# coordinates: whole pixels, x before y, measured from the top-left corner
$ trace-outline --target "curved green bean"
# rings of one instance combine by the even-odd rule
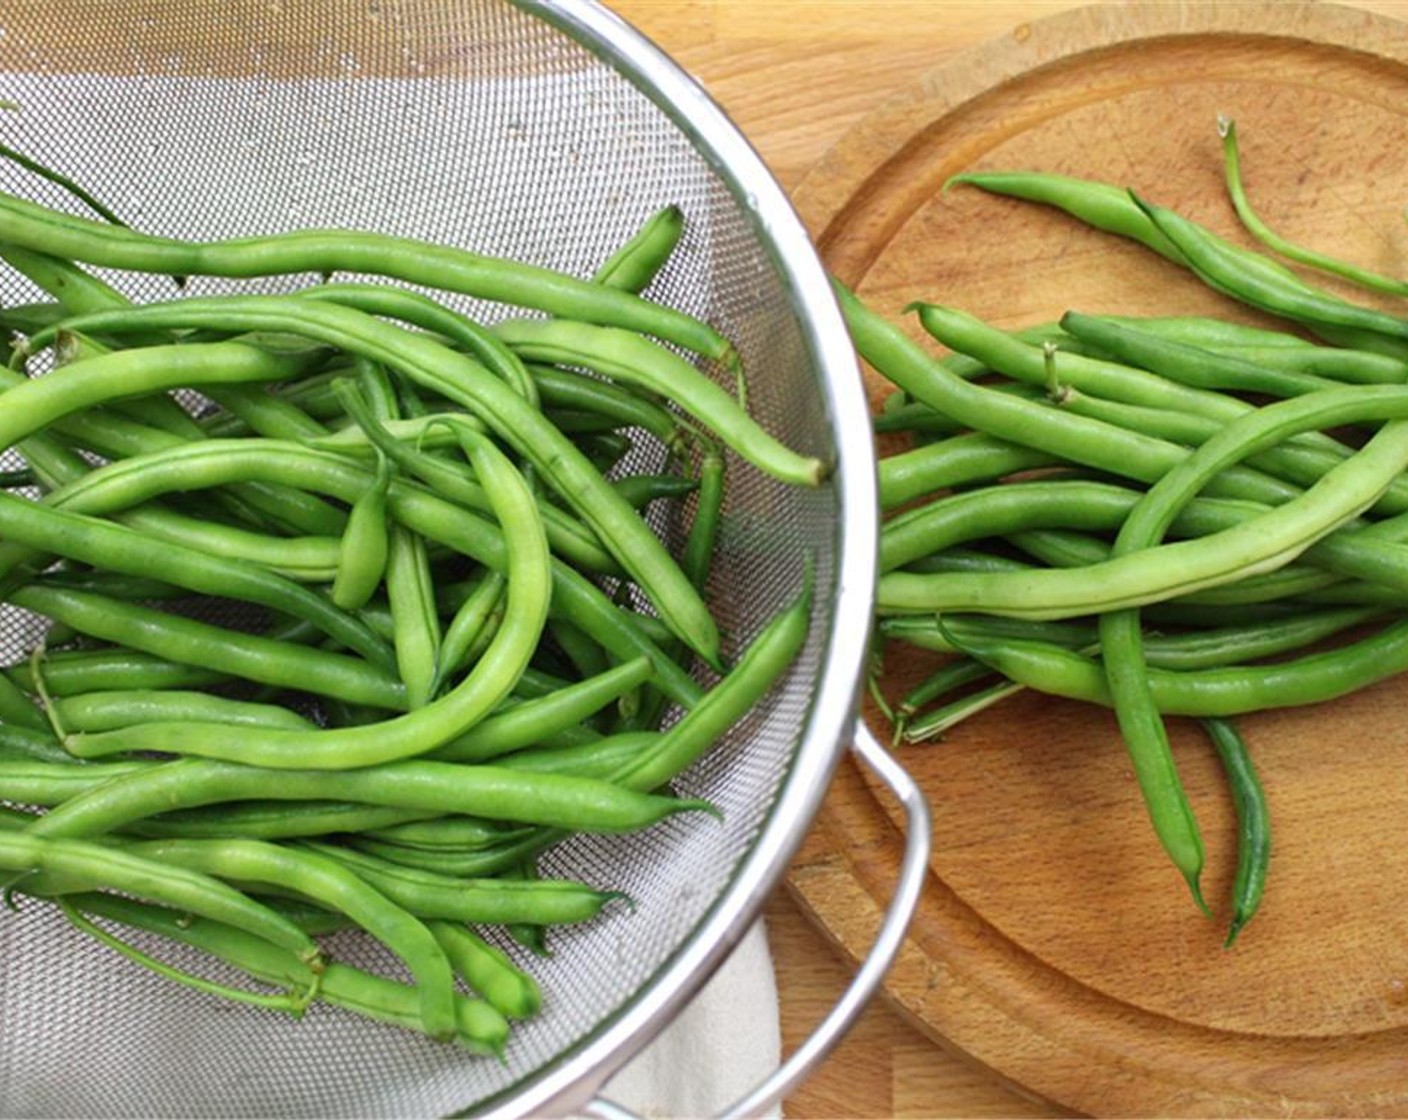
[[[130,850],[165,867],[190,870],[228,881],[253,884],[295,894],[345,914],[399,957],[414,977],[420,998],[421,1026],[430,1037],[442,1040],[453,1037],[456,1028],[453,1004],[454,975],[447,957],[426,925],[340,862],[304,845],[290,846],[249,839],[181,840],[162,839],[136,842]]]
[[[509,556],[505,614],[486,652],[464,679],[442,697],[397,717],[371,724],[306,731],[266,730],[256,740],[216,724],[151,723],[138,729],[68,736],[66,747],[80,758],[137,750],[157,750],[231,760],[282,769],[361,767],[429,752],[462,734],[485,716],[512,687],[532,657],[545,623],[551,587],[548,550],[532,494],[514,465],[485,437],[469,430],[462,433],[497,511]]]
[[[411,283],[597,322],[603,322],[651,333],[718,361],[736,363],[733,347],[717,331],[697,319],[621,291],[520,262],[483,256],[466,250],[366,231],[304,230],[268,236],[198,243],[153,236],[63,214],[7,194],[0,196],[0,242],[102,267],[190,276],[252,277],[304,273],[328,275],[337,272],[390,276]]]
[[[592,282],[635,293],[643,291],[664,266],[682,238],[685,225],[684,212],[679,206],[670,204],[652,213],[632,237],[618,248],[592,275]]]
[[[818,458],[792,451],[755,422],[728,392],[702,376],[694,366],[652,340],[626,331],[564,320],[514,319],[495,324],[495,334],[529,361],[581,366],[665,396],[713,432],[721,442],[759,469],[780,481],[805,486],[816,486],[825,478],[829,468]]]
[[[654,669],[648,658],[636,658],[569,685],[544,697],[529,700],[487,718],[476,727],[434,751],[429,757],[448,761],[477,762],[495,758],[547,741],[554,733],[577,726],[604,707],[651,678]]]
[[[1232,894],[1233,913],[1223,947],[1230,948],[1259,907],[1264,891],[1271,855],[1271,835],[1268,804],[1265,792],[1246,744],[1234,724],[1225,719],[1209,717],[1200,722],[1217,752],[1231,789],[1238,826],[1238,859]]]

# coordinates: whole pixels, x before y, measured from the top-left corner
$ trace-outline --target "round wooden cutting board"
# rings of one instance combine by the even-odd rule
[[[1203,918],[1154,841],[1110,714],[1026,693],[962,724],[940,742],[898,748],[900,758],[929,795],[936,820],[930,880],[908,944],[887,982],[888,997],[931,1035],[1055,1106],[1096,1115],[1408,1115],[1408,681],[1385,683],[1327,705],[1243,719],[1272,805],[1275,857],[1262,910],[1230,951],[1222,948],[1235,855],[1235,820],[1214,754],[1192,723],[1170,721],[1176,756],[1209,850],[1203,886],[1216,915]],[[1157,256],[1049,210],[943,184],[965,169],[1034,168],[1119,183],[1246,243],[1226,198],[1217,115],[1237,120],[1246,188],[1264,218],[1286,236],[1390,273],[1408,274],[1408,24],[1327,4],[1143,4],[1086,8],[1041,21],[944,66],[851,130],[793,193],[829,267],[874,307],[898,320],[915,298],[955,305],[1006,328],[1052,320],[1067,309],[1134,314],[1207,313],[1258,321]],[[894,879],[900,847],[899,817],[883,793],[847,761],[790,880],[797,898],[849,954],[867,950]],[[893,690],[918,677],[925,659],[892,646]],[[873,709],[866,715],[882,738],[890,731]]]

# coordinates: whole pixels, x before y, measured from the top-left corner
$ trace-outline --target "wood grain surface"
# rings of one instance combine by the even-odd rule
[[[940,749],[905,758],[936,804],[937,848],[923,911],[886,994],[787,1107],[788,1116],[939,1116],[1401,1114],[1408,1110],[1408,932],[1400,896],[1408,861],[1383,840],[1408,806],[1408,787],[1397,751],[1401,690],[1389,685],[1337,706],[1334,715],[1285,712],[1253,725],[1278,820],[1276,876],[1263,913],[1233,954],[1219,951],[1220,927],[1199,920],[1150,840],[1108,719],[1033,697],[969,725]],[[1221,110],[1238,115],[1249,183],[1282,231],[1392,269],[1408,256],[1394,184],[1405,177],[1405,38],[1408,4],[1105,4],[1086,9],[1063,3],[665,3],[619,0],[612,5],[669,51],[724,104],[790,192],[829,265],[886,312],[920,295],[954,302],[1006,326],[1030,323],[1072,305],[1137,312],[1178,305],[1219,312],[1227,307],[1161,263],[1087,236],[1052,216],[960,192],[940,201],[937,186],[962,167],[1023,164],[1126,181],[1212,225],[1226,222],[1212,118]],[[885,802],[855,768],[846,765],[791,875],[790,891],[769,906],[787,1044],[794,1045],[835,996],[868,942],[894,871],[896,832]],[[1231,821],[1213,762],[1189,727],[1175,726],[1175,745],[1210,846],[1208,892],[1220,901],[1229,882]]]

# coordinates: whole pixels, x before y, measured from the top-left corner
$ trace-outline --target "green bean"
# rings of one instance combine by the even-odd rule
[[[505,846],[505,842],[486,844],[455,850],[441,850],[399,844],[364,835],[352,835],[341,839],[347,847],[403,868],[463,878],[488,877],[498,874],[497,866],[487,872],[483,870],[486,858],[492,860]],[[519,839],[535,834],[542,830],[531,830],[522,834]]]
[[[1157,708],[1166,716],[1236,716],[1261,710],[1312,704],[1334,699],[1394,675],[1408,667],[1408,624],[1400,621],[1348,645],[1284,661],[1184,671],[1149,668],[1149,679]],[[1010,679],[1042,692],[1110,707],[1113,703],[1101,663],[1070,649],[1042,642],[1014,639],[991,641],[966,633],[961,643],[965,651]]]
[[[155,764],[139,762],[142,771],[114,776],[72,798],[37,822],[35,830],[47,835],[95,835],[118,829],[155,813],[242,800],[340,800],[407,809],[455,813],[590,832],[630,831],[645,827],[675,813],[712,809],[704,801],[669,798],[622,788],[617,784],[574,777],[523,772],[501,765],[464,765],[437,761],[411,760],[349,770],[271,770],[201,758],[184,758]]]
[[[255,883],[294,893],[345,914],[400,958],[414,977],[420,996],[421,1025],[428,1036],[443,1040],[453,1037],[456,1028],[453,1004],[454,976],[448,959],[427,926],[344,865],[305,844],[285,846],[259,840],[221,839],[217,840],[154,840],[137,842],[131,850],[167,867],[191,870],[229,881]]]
[[[490,641],[502,618],[505,583],[502,573],[491,570],[458,608],[445,630],[439,649],[433,691],[438,693],[445,683],[482,655],[483,648]]]
[[[883,573],[895,571],[922,557],[959,543],[1041,527],[1062,527],[1104,530],[1116,529],[1140,494],[1121,486],[1078,480],[1017,482],[953,494],[925,504],[891,519],[882,528],[878,570]]]
[[[435,853],[480,850],[520,838],[532,830],[530,826],[514,825],[461,815],[442,815],[433,818],[410,821],[382,828],[361,830],[360,840],[372,840],[402,848],[408,847]]]
[[[698,493],[682,559],[682,566],[693,584],[702,590],[707,587],[712,559],[715,554],[725,495],[725,463],[721,454],[711,450],[706,452],[701,459],[698,468]]]
[[[1042,203],[1064,210],[1092,227],[1135,240],[1175,263],[1184,264],[1184,259],[1179,249],[1133,202],[1127,191],[1108,184],[1050,173],[1019,172],[971,172],[953,176],[945,183],[945,190],[956,184],[969,184],[988,192]]]
[[[549,927],[543,923],[531,921],[522,921],[507,924],[505,930],[511,938],[539,958],[551,958],[553,954],[547,942]],[[531,857],[511,867],[504,869],[498,877],[507,882],[532,882],[540,879],[536,859]]]
[[[640,429],[652,435],[670,452],[679,455],[685,451],[690,441],[699,437],[680,417],[628,387],[591,375],[559,367],[530,362],[527,367],[545,407],[570,408],[606,417],[620,426]]]
[[[301,845],[338,862],[400,906],[422,918],[497,924],[526,921],[538,924],[566,924],[586,922],[597,915],[608,902],[621,897],[618,892],[602,891],[569,880],[545,880],[522,882],[503,879],[469,879],[401,866],[369,854],[317,841],[306,841]]]
[[[588,678],[606,671],[608,663],[604,650],[589,637],[570,623],[559,619],[551,619],[548,624],[548,632],[551,638],[554,651],[564,659],[575,679]]]
[[[299,297],[332,302],[370,314],[399,320],[435,333],[468,353],[534,407],[540,405],[536,385],[521,361],[488,330],[461,313],[423,294],[383,285],[340,283],[326,283],[298,291]]]
[[[620,564],[634,577],[678,635],[708,662],[717,662],[718,633],[712,615],[659,541],[573,445],[543,421],[543,417],[494,378],[482,376],[478,364],[427,339],[338,305],[252,296],[179,301],[136,308],[121,314],[82,317],[69,325],[76,327],[106,326],[117,329],[192,326],[216,323],[229,328],[287,330],[330,342],[394,369],[480,413],[513,450],[527,458],[595,531]]]
[[[332,602],[346,611],[367,605],[385,576],[390,545],[386,511],[387,495],[392,475],[391,463],[378,454],[376,472],[372,480],[353,505],[340,546],[337,572],[330,591]]]
[[[895,707],[895,713],[899,718],[898,730],[902,730],[909,719],[922,708],[939,697],[964,686],[994,675],[986,665],[968,658],[949,660],[907,692]]]
[[[629,789],[650,790],[659,788],[688,768],[713,743],[765,697],[800,651],[809,631],[812,600],[811,575],[808,571],[806,587],[792,602],[773,616],[744,651],[727,675],[680,719],[665,730],[660,739],[620,769],[613,779]]]
[[[1052,465],[1056,460],[1040,451],[1015,445],[981,432],[967,432],[942,441],[883,458],[877,464],[880,503],[882,510],[889,510],[934,491],[994,480],[1013,473]]]
[[[268,381],[272,371],[269,353],[240,342],[158,346],[119,350],[59,367],[46,376],[13,383],[3,392],[7,404],[0,426],[0,445],[9,446],[61,418],[105,401],[176,388],[250,380]]]
[[[702,481],[675,475],[657,473],[628,475],[611,481],[614,489],[635,509],[639,510],[658,500],[670,500],[682,498],[699,491]]]
[[[297,958],[232,926],[183,915],[115,896],[81,895],[70,901],[86,910],[206,952],[264,982],[297,988],[310,988],[313,976]],[[350,1010],[371,1019],[418,1032],[421,1028],[419,994],[413,986],[331,960],[317,978],[316,997],[327,1004]],[[502,1055],[510,1027],[502,1014],[483,1000],[455,994],[456,1044],[475,1054]]]
[[[1382,617],[1385,612],[1378,607],[1347,607],[1299,611],[1289,616],[1236,622],[1226,625],[1172,633],[1152,631],[1145,634],[1145,656],[1149,665],[1166,670],[1189,671],[1249,662],[1303,649],[1333,635]],[[901,617],[882,621],[881,634],[938,652],[959,652],[949,636],[957,634],[964,649],[974,633],[993,641],[1005,639],[1032,640],[1075,650],[1098,643],[1096,626],[1082,622],[1036,622],[992,616],[950,615],[941,624],[936,617]]]
[[[408,706],[412,709],[422,708],[431,701],[438,659],[440,632],[439,618],[434,605],[434,591],[424,539],[398,524],[390,526],[386,571],[386,584],[393,623],[394,645],[399,675],[406,686]]]
[[[1269,353],[1274,349],[1280,356],[1292,356],[1297,353],[1324,350],[1311,341],[1285,330],[1254,326],[1217,317],[1193,315],[1173,316],[1138,316],[1107,314],[1101,318],[1118,325],[1131,327],[1171,341],[1223,351],[1236,352],[1251,349]]]
[[[109,207],[84,186],[70,176],[9,145],[0,145],[0,157],[28,171],[42,179],[58,187],[71,197],[77,200],[93,214],[114,226],[125,227],[126,223]],[[4,107],[8,109],[19,108],[13,101],[6,101]]]
[[[316,971],[322,968],[321,954],[316,944],[294,924],[209,875],[161,863],[126,850],[81,840],[38,836],[32,826],[24,832],[0,831],[0,869],[56,877],[80,889],[107,888],[229,924],[289,951]]]
[[[8,333],[26,335],[51,327],[64,317],[67,313],[61,304],[53,300],[38,300],[29,302],[15,304],[0,308],[0,324]],[[9,353],[7,348],[5,357],[9,358]]]
[[[554,732],[581,723],[603,707],[649,679],[654,670],[647,658],[636,658],[536,700],[530,700],[486,719],[476,727],[435,750],[429,757],[447,761],[476,762],[498,757],[544,741]]]
[[[1295,348],[1259,345],[1241,347],[1231,352],[1242,359],[1288,372],[1315,375],[1345,383],[1364,384],[1401,384],[1408,380],[1408,362],[1382,354],[1339,347],[1310,345]]]
[[[1198,388],[1218,390],[1231,390],[1285,397],[1333,386],[1328,379],[1309,373],[1280,369],[1224,352],[1218,353],[1189,342],[1171,340],[1107,318],[1068,311],[1062,318],[1062,326],[1076,337],[1099,346],[1118,360]]]
[[[1268,258],[1236,246],[1166,208],[1150,203],[1131,192],[1131,199],[1178,251],[1193,271],[1210,286],[1249,304],[1304,324],[1314,329],[1326,326],[1364,332],[1363,343],[1375,335],[1408,339],[1408,321],[1398,316],[1349,303],[1316,288]]]
[[[457,973],[470,989],[478,993],[494,1008],[510,1019],[525,1019],[536,1015],[541,1007],[542,999],[540,987],[532,977],[517,967],[503,951],[483,940],[464,924],[436,920],[428,924],[450,959]]]
[[[69,731],[99,731],[164,720],[187,720],[199,722],[219,722],[246,728],[311,728],[312,722],[283,706],[229,698],[202,692],[167,690],[151,691],[124,690],[94,692],[55,700],[53,706],[58,723]]]
[[[1062,410],[1185,446],[1198,446],[1221,428],[1225,422],[1193,413],[1179,413],[1104,400],[1073,390],[1064,390],[1058,403]],[[1250,456],[1246,463],[1265,475],[1299,487],[1311,485],[1328,469],[1353,453],[1350,446],[1335,440],[1297,438]],[[1404,512],[1408,505],[1408,482],[1395,479],[1370,509],[1380,516]],[[1337,388],[1337,383],[1325,381],[1324,388]],[[1310,433],[1317,438],[1322,433]]]
[[[1247,746],[1237,729],[1230,721],[1218,718],[1204,718],[1200,722],[1217,752],[1231,790],[1238,826],[1238,860],[1232,895],[1233,913],[1223,947],[1230,948],[1241,931],[1256,913],[1262,899],[1271,856],[1271,834],[1267,799]]]
[[[8,601],[76,628],[85,634],[130,647],[166,660],[279,687],[318,691],[354,703],[389,709],[405,708],[404,688],[387,673],[359,659],[248,634],[107,597],[31,583],[9,593]],[[149,730],[172,725],[146,724],[134,737],[145,740]],[[128,733],[113,731],[100,734],[128,737]]]
[[[35,582],[45,585],[106,595],[125,601],[171,601],[189,598],[191,593],[185,589],[163,581],[140,576],[131,576],[90,568],[79,569],[55,567],[33,578]]]
[[[123,367],[114,365],[120,353],[101,359],[109,365],[94,367],[90,361],[67,368],[64,379],[43,378],[44,383],[56,379],[55,390],[38,403],[61,415],[30,417],[42,425],[51,422],[55,431],[70,434],[89,450],[110,457],[130,456],[185,443],[182,437],[108,413],[90,402],[85,411],[64,411],[83,407],[82,396],[85,390],[104,400],[125,395],[121,379],[113,386],[101,385],[103,370],[120,379]],[[224,499],[229,503],[237,501],[272,517],[277,523],[304,533],[335,533],[341,529],[343,515],[333,507],[296,492],[278,492],[251,485]],[[61,449],[42,431],[14,442],[34,465],[53,475],[54,481],[70,482],[85,474],[88,465],[70,456],[62,462],[55,456]],[[298,370],[298,362],[277,351],[246,345],[238,359],[245,367],[239,376],[259,381],[256,365],[265,364],[265,379],[278,379]],[[206,351],[196,346],[155,348],[156,364],[169,361],[177,349],[185,351],[188,360],[199,363],[203,354],[212,354],[218,366],[230,364],[229,351]],[[0,385],[7,391],[35,383],[8,369],[0,369]],[[35,394],[28,390],[18,398],[9,398],[13,404],[35,403]],[[163,524],[154,510],[147,518],[150,529]],[[141,380],[127,375],[133,391],[142,391]],[[72,369],[82,371],[75,379]],[[212,384],[206,376],[205,390]]]
[[[962,426],[923,402],[907,401],[872,417],[872,431],[878,434],[885,434],[906,432],[915,436],[915,442],[923,447],[920,437],[927,439],[958,435],[962,430]]]
[[[21,727],[28,730],[45,731],[49,730],[49,724],[43,714],[36,706],[32,699],[7,676],[0,674],[0,722]]]
[[[1250,204],[1242,182],[1235,121],[1221,115],[1218,120],[1218,132],[1222,139],[1225,177],[1229,197],[1245,228],[1261,243],[1284,257],[1349,280],[1369,290],[1400,296],[1408,295],[1408,283],[1372,272],[1295,244],[1280,236],[1262,221]]]
[[[0,196],[0,242],[98,266],[143,272],[241,277],[302,273],[330,274],[336,272],[384,275],[411,283],[650,333],[718,361],[737,363],[733,348],[719,333],[697,319],[626,293],[519,262],[488,257],[459,249],[369,232],[305,230],[261,237],[201,243],[185,242],[115,228],[53,211],[9,195]]]
[[[77,761],[63,749],[50,729],[34,729],[0,721],[0,760],[20,762],[33,761],[66,765]]]
[[[98,690],[130,689],[193,688],[227,682],[230,676],[221,671],[175,662],[129,649],[63,650],[46,652],[43,679],[51,696],[70,696]],[[4,677],[21,688],[33,692],[35,684],[28,663],[6,667]]]
[[[540,746],[518,751],[499,760],[499,764],[508,768],[539,773],[554,773],[605,779],[624,769],[634,760],[643,756],[656,746],[663,733],[655,730],[620,731],[595,739],[563,746]]]
[[[560,320],[515,319],[495,325],[495,334],[529,361],[581,366],[633,385],[666,395],[685,412],[710,429],[722,443],[762,471],[783,482],[806,486],[818,485],[825,477],[828,469],[819,459],[792,451],[760,427],[723,388],[701,376],[694,366],[651,340],[622,330]]]
[[[1016,557],[994,553],[975,548],[955,547],[922,557],[904,566],[904,570],[917,573],[950,572],[962,571],[971,572],[1022,571],[1030,569],[1033,565]]]
[[[228,559],[261,566],[282,577],[304,583],[322,583],[334,578],[340,550],[340,537],[333,534],[316,534],[289,536],[244,529],[237,525],[213,522],[180,514],[170,509],[141,508],[120,512],[114,519],[135,530],[164,541],[223,556]]]
[[[50,752],[31,752],[26,748],[5,759],[0,769],[5,799],[17,803],[45,806],[58,805],[87,792],[108,781],[131,775],[150,768],[154,763],[146,761],[107,762],[89,765],[76,765],[73,758],[51,760]]]
[[[1167,222],[1158,221],[1133,193],[1103,183],[1034,172],[969,173],[950,182],[966,182],[992,192],[1053,205],[1097,228],[1139,241],[1173,262],[1187,267],[1213,288],[1252,307],[1284,315],[1293,308],[1317,308],[1321,319],[1297,319],[1321,337],[1348,347],[1372,350],[1399,359],[1408,359],[1408,350],[1395,335],[1402,330],[1381,331],[1390,318],[1341,302],[1311,286],[1270,258],[1240,248],[1181,218],[1177,221],[1204,243],[1204,249],[1222,262],[1217,271],[1227,284],[1221,285],[1188,258],[1189,244],[1186,238],[1175,239]]]
[[[288,992],[273,994],[256,992],[216,981],[176,967],[163,961],[93,921],[78,909],[68,897],[59,894],[53,901],[71,926],[127,959],[166,979],[175,981],[195,990],[263,1009],[282,1011],[296,1018],[303,1016],[316,993],[317,979],[313,977],[302,993],[292,988]]]
[[[993,706],[1024,688],[1020,683],[999,679],[995,682],[944,705],[907,718],[898,723],[896,729],[906,742],[920,742],[940,737],[959,723]]]
[[[612,254],[592,275],[592,282],[635,293],[645,290],[668,260],[684,233],[685,218],[681,208],[672,204],[653,212],[633,236]]]
[[[136,835],[151,838],[205,839],[234,838],[277,840],[324,836],[340,833],[355,833],[427,819],[428,811],[327,800],[304,800],[291,807],[287,801],[260,801],[253,800],[160,814],[133,823],[128,831]]]
[[[327,427],[287,401],[263,389],[252,389],[246,386],[210,386],[205,389],[205,396],[241,422],[246,430],[268,438],[295,439],[318,439],[328,434]],[[200,434],[205,437],[211,434],[208,428],[202,428]]]
[[[1108,541],[1092,534],[1073,530],[1051,529],[1032,529],[1004,534],[1003,540],[1048,567],[1077,568],[1108,561],[1111,550]]]

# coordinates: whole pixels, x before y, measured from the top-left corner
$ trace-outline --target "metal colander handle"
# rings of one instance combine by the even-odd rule
[[[876,993],[902,945],[921,896],[932,843],[931,812],[926,797],[912,777],[877,740],[863,722],[858,722],[853,752],[896,797],[905,816],[905,847],[891,901],[868,955],[835,1005],[808,1037],[764,1082],[717,1115],[720,1120],[733,1120],[760,1115],[803,1083],[843,1038]],[[602,1120],[632,1120],[636,1114],[605,1098],[595,1098],[583,1111]]]

